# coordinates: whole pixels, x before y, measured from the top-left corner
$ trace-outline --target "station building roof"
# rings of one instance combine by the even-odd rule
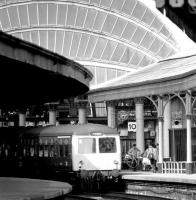
[[[87,67],[95,75],[89,86],[93,87],[121,76],[129,72],[133,72],[157,61],[168,57],[185,48],[189,48],[193,43],[177,26],[172,23],[155,8],[150,7],[147,0],[74,0],[70,1],[66,0],[8,0],[2,0],[0,3],[0,29],[6,32],[22,39],[36,44],[66,57],[74,60]]]
[[[151,95],[166,94],[171,93],[178,92],[190,89],[194,91],[196,87],[196,53],[192,52],[185,53],[176,55],[164,60],[162,60],[143,69],[133,73],[130,73],[124,76],[119,78],[116,80],[106,84],[102,84],[100,87],[90,91],[89,94],[89,100],[92,102],[96,102],[110,100],[114,100],[146,96]]]

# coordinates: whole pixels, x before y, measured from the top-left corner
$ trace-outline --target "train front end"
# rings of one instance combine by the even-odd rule
[[[109,177],[110,176],[117,176],[118,173],[121,168],[121,154],[120,139],[119,134],[115,131],[117,130],[113,130],[113,132],[107,132],[101,131],[97,132],[95,131],[91,131],[90,133],[78,135],[73,135],[72,142],[73,170],[76,171],[80,171],[84,172],[89,175],[87,176],[92,176],[96,173],[98,172],[105,176]]]

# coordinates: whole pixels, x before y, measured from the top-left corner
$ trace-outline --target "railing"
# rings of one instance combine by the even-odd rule
[[[166,161],[162,163],[162,173],[186,173],[186,161],[177,162],[171,161]]]

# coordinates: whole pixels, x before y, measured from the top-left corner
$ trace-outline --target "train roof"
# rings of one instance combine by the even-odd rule
[[[118,134],[117,130],[109,127],[105,125],[89,123],[80,125],[82,124],[73,125],[69,124],[65,125],[61,125],[53,126],[54,125],[46,126],[42,126],[31,128],[27,128],[23,129],[24,132],[22,133],[29,134],[35,134],[44,136],[63,135],[88,135],[94,133],[114,134]]]

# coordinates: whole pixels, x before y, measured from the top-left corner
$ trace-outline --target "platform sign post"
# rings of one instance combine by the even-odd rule
[[[137,129],[136,122],[128,122],[128,132],[136,132]]]

